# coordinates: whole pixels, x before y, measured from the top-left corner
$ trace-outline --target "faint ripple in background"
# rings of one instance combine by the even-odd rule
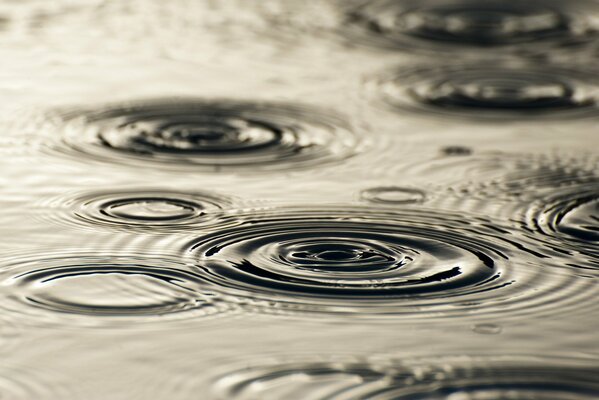
[[[516,118],[536,121],[599,116],[598,91],[599,83],[596,72],[592,70],[579,70],[544,64],[542,65],[518,61],[498,61],[494,62],[446,63],[439,65],[426,65],[401,67],[388,72],[368,83],[368,90],[378,95],[382,102],[397,111],[424,113],[427,118],[436,117],[460,117],[470,121],[482,119],[492,119],[494,123],[502,122],[506,123],[513,122]]]
[[[476,55],[486,49],[524,53],[543,53],[578,47],[591,42],[597,38],[598,25],[596,19],[599,9],[596,2],[588,1],[565,2],[557,0],[510,1],[492,0],[376,0],[362,1],[360,5],[348,7],[344,33],[352,43],[356,42],[389,49],[430,53],[464,51],[468,50]]]

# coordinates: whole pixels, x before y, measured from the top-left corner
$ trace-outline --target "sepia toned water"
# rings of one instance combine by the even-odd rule
[[[599,1],[362,0],[170,0],[3,0],[0,4],[0,230],[0,399],[51,399],[253,399],[449,399],[599,399],[599,141],[596,130],[599,119]]]

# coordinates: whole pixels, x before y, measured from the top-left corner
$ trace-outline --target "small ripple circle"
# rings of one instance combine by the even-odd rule
[[[80,193],[73,196],[62,196],[44,201],[41,208],[44,211],[49,209],[56,212],[50,214],[43,212],[43,218],[48,218],[59,223],[68,223],[95,229],[99,227],[105,227],[129,230],[136,229],[154,233],[158,232],[195,229],[225,225],[228,214],[242,204],[236,199],[219,193],[206,191],[202,192],[181,192],[172,190],[152,189],[137,189],[133,190],[97,191]]]

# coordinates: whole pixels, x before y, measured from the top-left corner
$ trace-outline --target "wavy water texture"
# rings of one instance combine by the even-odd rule
[[[95,327],[125,325],[154,322],[164,326],[164,322],[189,318],[202,318],[230,311],[229,306],[221,302],[216,294],[204,285],[201,277],[185,268],[181,263],[163,258],[156,258],[137,256],[80,254],[68,253],[64,256],[34,257],[15,259],[10,263],[4,262],[1,275],[3,315],[22,324],[44,326],[57,325],[62,326],[66,324]]]
[[[56,127],[62,131],[63,141],[55,150],[78,158],[89,157],[99,161],[137,166],[145,165],[163,169],[216,172],[224,170],[251,173],[258,171],[299,169],[342,160],[353,155],[360,143],[351,128],[342,117],[305,106],[246,102],[223,100],[182,100],[160,100],[110,106],[99,110],[71,112],[64,117],[64,127]]]
[[[254,213],[240,226],[199,237],[186,245],[185,250],[199,272],[220,291],[236,297],[250,299],[264,312],[312,313],[338,316],[402,318],[425,322],[424,316],[449,317],[488,316],[500,311],[504,316],[546,312],[557,314],[590,302],[594,293],[591,282],[579,281],[567,274],[548,274],[545,270],[551,261],[527,247],[508,227],[498,225],[484,218],[419,209],[377,209],[364,207],[333,206],[316,209],[294,208]]]
[[[464,357],[423,360],[347,361],[338,360],[324,361],[282,361],[261,365],[257,364],[229,373],[216,380],[214,389],[216,398],[245,400],[294,399],[316,400],[384,399],[500,399],[579,400],[596,398],[599,394],[599,386],[596,381],[597,366],[585,360],[575,360],[552,358],[513,357],[472,359]]]
[[[473,53],[490,49],[494,52],[500,51],[535,54],[578,47],[591,42],[597,37],[598,27],[596,17],[599,12],[597,4],[591,1],[581,1],[565,3],[557,0],[510,1],[490,0],[377,0],[363,2],[357,6],[347,6],[346,24],[343,33],[349,40],[370,46],[418,52],[442,52],[469,51]]]
[[[525,62],[495,61],[497,62],[445,63],[438,65],[424,65],[398,68],[387,72],[368,83],[368,90],[375,93],[388,107],[398,112],[424,113],[429,117],[456,117],[471,120],[491,119],[494,123],[518,120],[547,120],[590,117],[595,117],[599,114],[598,97],[599,82],[593,70],[574,69],[557,65],[546,64],[542,65]]]

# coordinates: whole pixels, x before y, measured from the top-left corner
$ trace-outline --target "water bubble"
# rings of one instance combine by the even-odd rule
[[[472,327],[473,331],[480,334],[484,334],[489,335],[494,334],[498,334],[502,332],[502,328],[500,325],[488,323],[486,324],[477,324]]]
[[[354,207],[324,207],[320,209],[293,209],[273,210],[252,214],[243,225],[203,236],[190,242],[184,249],[217,290],[237,297],[253,299],[258,303],[272,303],[274,308],[287,311],[375,317],[385,315],[422,320],[423,315],[447,316],[485,314],[500,310],[504,313],[527,313],[530,307],[538,312],[547,307],[554,311],[574,305],[554,290],[572,290],[563,284],[572,277],[556,275],[543,275],[539,269],[518,260],[530,259],[531,254],[514,255],[527,248],[509,239],[509,227],[495,228],[491,221],[471,219],[464,214],[456,215],[429,210],[391,210]],[[589,295],[588,288],[579,287],[579,295],[586,299]],[[550,303],[553,296],[560,296],[558,303]]]
[[[377,187],[363,190],[360,194],[360,198],[368,202],[382,204],[391,205],[410,204],[421,203],[425,201],[426,195],[424,191],[418,189],[390,186],[385,187]]]
[[[387,105],[397,110],[426,113],[428,115],[452,116],[473,119],[495,118],[526,119],[577,118],[596,115],[599,110],[596,89],[598,85],[595,75],[585,71],[568,69],[550,65],[541,66],[517,63],[476,63],[462,65],[446,64],[439,66],[408,67],[393,71],[380,78],[371,85]]]
[[[74,151],[79,158],[83,154],[101,161],[122,163],[138,166],[144,163],[170,169],[200,170],[234,170],[238,172],[259,170],[293,169],[345,159],[353,154],[359,145],[350,125],[341,117],[305,106],[270,103],[257,103],[233,101],[182,100],[151,101],[112,106],[96,111],[80,111],[68,113],[63,119],[66,125],[61,128],[64,142],[54,150],[70,153]]]
[[[597,25],[593,17],[599,11],[594,3],[585,1],[569,4],[553,0],[539,0],[523,2],[505,2],[497,0],[486,1],[466,0],[376,0],[348,10],[345,34],[354,41],[374,46],[432,52],[439,51],[444,52],[469,49],[474,51],[486,48],[536,51],[549,51],[578,46],[590,42],[597,34]]]

